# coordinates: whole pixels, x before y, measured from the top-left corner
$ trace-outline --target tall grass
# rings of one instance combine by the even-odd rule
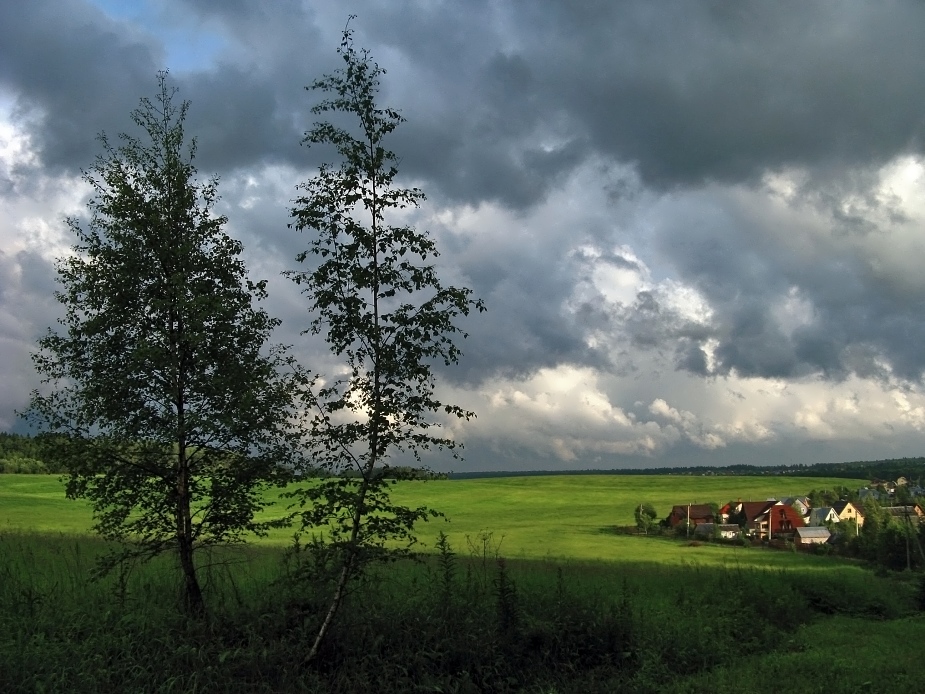
[[[705,670],[723,672],[724,683],[754,682],[755,670],[736,669],[744,657],[765,664],[799,650],[803,626],[850,618],[881,625],[914,613],[916,584],[901,574],[878,577],[849,564],[832,564],[832,571],[691,565],[504,559],[492,534],[477,536],[461,548],[438,536],[436,555],[384,567],[356,586],[317,663],[304,663],[329,587],[323,571],[297,571],[299,559],[273,547],[229,548],[202,558],[211,618],[204,622],[187,621],[180,612],[176,572],[167,557],[91,582],[94,559],[107,549],[100,541],[87,537],[0,532],[0,692],[89,692],[112,691],[177,692],[367,692],[371,691],[520,692],[689,691]]]

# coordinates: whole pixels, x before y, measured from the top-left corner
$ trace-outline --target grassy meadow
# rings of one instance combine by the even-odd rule
[[[810,490],[866,483],[836,478],[728,477],[582,475],[521,477],[460,480],[408,481],[396,485],[392,494],[396,501],[412,506],[424,505],[445,513],[445,520],[435,519],[419,526],[418,535],[423,551],[433,551],[438,532],[444,532],[457,550],[466,553],[472,540],[481,546],[484,533],[491,533],[491,546],[506,557],[524,559],[684,562],[692,560],[691,553],[672,545],[612,533],[614,527],[632,525],[634,508],[641,502],[652,502],[661,517],[666,517],[674,504],[715,502],[721,505],[731,499],[758,500],[776,496],[804,494]],[[48,475],[0,475],[0,529],[84,534],[93,523],[87,503],[65,499],[61,479]],[[724,562],[733,549],[708,545],[696,553],[704,562]],[[290,530],[276,530],[267,538],[255,538],[258,544],[286,545],[292,540]],[[279,500],[262,514],[265,520],[284,514],[287,501]],[[777,552],[759,563],[777,566]]]
[[[398,501],[443,510],[448,520],[433,520],[418,529],[427,554],[423,561],[389,564],[372,573],[350,598],[317,666],[301,664],[331,587],[322,578],[294,578],[292,558],[282,562],[291,533],[281,531],[244,547],[215,550],[199,557],[211,618],[205,623],[190,622],[177,610],[178,578],[169,556],[90,582],[95,558],[107,548],[87,532],[92,520],[87,504],[64,499],[62,481],[52,476],[0,475],[0,691],[289,692],[439,691],[448,692],[698,692],[710,687],[758,692],[797,672],[804,692],[916,690],[925,677],[918,645],[925,636],[917,575],[875,573],[858,562],[792,552],[616,534],[613,527],[632,524],[634,505],[647,500],[665,517],[673,504],[791,495],[851,482],[825,478],[638,476],[562,476],[404,482],[394,489]],[[450,540],[441,552],[434,541],[441,530]]]

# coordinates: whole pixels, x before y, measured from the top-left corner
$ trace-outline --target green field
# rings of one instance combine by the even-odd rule
[[[925,622],[916,612],[919,577],[905,573],[878,575],[857,561],[775,550],[616,534],[613,527],[632,524],[634,505],[647,500],[665,517],[673,504],[792,495],[854,482],[842,479],[761,477],[620,476],[526,477],[400,483],[393,494],[399,502],[440,509],[448,518],[420,525],[419,535],[429,553],[440,530],[448,535],[457,556],[450,574],[438,555],[421,562],[388,565],[373,573],[346,606],[326,652],[326,665],[306,670],[297,659],[311,637],[325,584],[279,583],[285,573],[280,558],[291,533],[281,531],[248,547],[199,555],[212,618],[208,624],[191,623],[177,610],[178,578],[169,556],[95,583],[87,580],[105,543],[86,534],[93,520],[87,503],[64,499],[62,481],[52,476],[0,475],[0,691],[267,691],[344,692],[383,691],[532,692],[696,692],[714,688],[759,692],[798,672],[804,692],[918,690],[925,679],[925,662],[918,655]]]
[[[480,533],[492,533],[491,544],[502,554],[511,558],[624,561],[648,561],[726,563],[734,554],[738,561],[754,561],[756,553],[737,552],[734,548],[707,546],[696,549],[613,534],[612,527],[633,525],[633,509],[641,502],[652,502],[661,517],[667,516],[673,504],[716,502],[720,505],[732,499],[759,500],[774,496],[796,495],[840,485],[862,485],[864,481],[830,478],[724,477],[581,475],[403,482],[395,487],[394,500],[413,506],[424,505],[443,512],[447,518],[419,525],[418,534],[424,551],[430,549],[440,530],[446,533],[457,550],[465,554],[470,541],[478,541]],[[0,529],[72,533],[85,533],[93,522],[87,503],[65,499],[62,481],[53,475],[0,475]],[[288,544],[292,532],[281,530],[258,542]],[[774,567],[790,560],[773,551],[757,561]],[[278,516],[286,507],[283,501],[263,514],[266,519]]]

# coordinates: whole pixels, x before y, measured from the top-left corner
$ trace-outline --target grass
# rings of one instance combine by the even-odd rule
[[[925,670],[918,654],[925,621],[915,614],[917,577],[899,573],[877,576],[857,562],[785,552],[614,534],[613,526],[631,524],[634,504],[648,500],[665,516],[673,503],[722,501],[798,493],[840,484],[845,480],[732,477],[549,477],[403,483],[394,490],[398,501],[442,509],[450,521],[431,521],[419,530],[432,554],[421,562],[386,565],[351,595],[317,666],[305,667],[299,659],[309,646],[330,585],[318,577],[292,582],[281,559],[288,532],[250,545],[201,553],[201,573],[212,619],[205,623],[188,622],[177,609],[180,585],[170,556],[93,583],[86,580],[105,543],[85,533],[92,521],[88,504],[64,500],[62,483],[55,477],[0,475],[0,691],[301,692],[418,691],[495,692],[691,692],[709,690],[760,691],[798,672],[804,691],[883,691],[897,687],[916,690]],[[436,552],[433,539],[442,529],[454,553]]]
[[[770,683],[793,682],[796,674],[799,678],[798,690],[803,694],[857,693],[862,692],[920,691],[925,677],[925,660],[921,659],[920,645],[925,639],[925,618],[918,616],[890,621],[872,621],[867,618],[835,616],[823,621],[802,626],[786,644],[786,648],[760,658],[742,659],[736,663],[721,666],[665,685],[661,690],[667,694],[693,694],[706,691],[765,691]]]
[[[442,554],[426,562],[391,565],[371,575],[361,591],[352,594],[317,666],[307,668],[299,662],[311,639],[326,585],[274,583],[284,574],[276,545],[251,546],[214,552],[203,568],[212,621],[202,624],[186,621],[176,609],[179,585],[168,557],[92,584],[85,577],[104,544],[95,538],[7,531],[0,533],[0,691],[291,692],[436,691],[478,692],[695,692],[719,681],[733,691],[760,691],[789,671],[813,673],[807,691],[823,691],[823,682],[836,682],[835,691],[884,691],[878,688],[857,689],[877,671],[881,682],[913,684],[923,621],[909,616],[914,587],[902,574],[876,578],[868,572],[836,562],[822,578],[795,565],[787,570],[597,561],[510,560],[501,566],[493,557],[455,555],[447,573]],[[898,668],[909,661],[909,677],[882,669],[891,662]]]
[[[614,535],[613,527],[633,524],[633,508],[643,500],[652,503],[662,518],[667,516],[673,504],[715,502],[721,504],[733,499],[762,499],[772,496],[795,495],[839,485],[861,485],[863,481],[828,478],[641,476],[549,476],[415,482],[403,482],[394,488],[393,499],[410,506],[424,505],[444,513],[447,521],[433,520],[418,527],[424,550],[433,551],[434,538],[443,530],[456,548],[467,549],[467,539],[481,545],[480,535],[491,532],[491,541],[505,556],[529,559],[700,562],[718,566],[731,561],[750,561],[734,550],[712,546],[679,552],[676,545],[655,543],[639,538]],[[63,484],[55,475],[0,475],[0,529],[85,533],[93,523],[87,503],[64,499]],[[281,545],[290,543],[292,531],[280,530],[257,542]],[[284,501],[264,512],[264,519],[276,518],[284,509]],[[774,566],[791,561],[771,552],[768,561]]]

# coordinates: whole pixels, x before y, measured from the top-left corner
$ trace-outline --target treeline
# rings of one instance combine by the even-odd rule
[[[447,480],[450,474],[443,472],[437,472],[423,467],[417,468],[410,466],[389,466],[377,469],[381,473],[376,477],[387,480]],[[321,468],[315,468],[301,476],[322,479],[333,477],[352,479],[359,479],[363,476],[358,470],[352,469],[341,471],[335,474]]]
[[[916,481],[925,477],[925,457],[868,461],[762,466],[743,464],[715,466],[603,469],[454,472],[449,474],[449,479],[461,479],[569,475],[674,475],[697,476],[773,476],[828,477],[851,479],[872,479],[894,480],[901,476]]]
[[[764,476],[775,475],[805,477],[826,477],[852,479],[872,479],[894,480],[902,476],[916,482],[925,478],[925,457],[915,457],[872,461],[762,466],[743,464],[713,467],[708,466],[612,469],[456,472],[444,473],[406,466],[390,467],[385,477],[399,479],[463,479],[571,475],[676,475],[699,476]],[[65,472],[47,451],[48,443],[28,435],[0,432],[0,473],[37,474],[59,474]],[[340,476],[352,476],[348,470]],[[327,476],[319,471],[319,476]]]
[[[31,474],[59,474],[64,472],[63,468],[48,455],[46,447],[47,443],[30,436],[8,433],[0,433],[0,473]]]
[[[23,474],[62,474],[66,472],[63,466],[49,450],[54,444],[52,437],[38,438],[26,435],[0,432],[0,473]],[[447,479],[448,474],[410,466],[388,466],[381,475],[384,479],[407,480],[422,480]],[[322,469],[317,469],[302,476],[307,477],[325,478],[333,476],[330,472]],[[359,478],[360,474],[353,470],[346,470],[336,476],[346,478]]]

